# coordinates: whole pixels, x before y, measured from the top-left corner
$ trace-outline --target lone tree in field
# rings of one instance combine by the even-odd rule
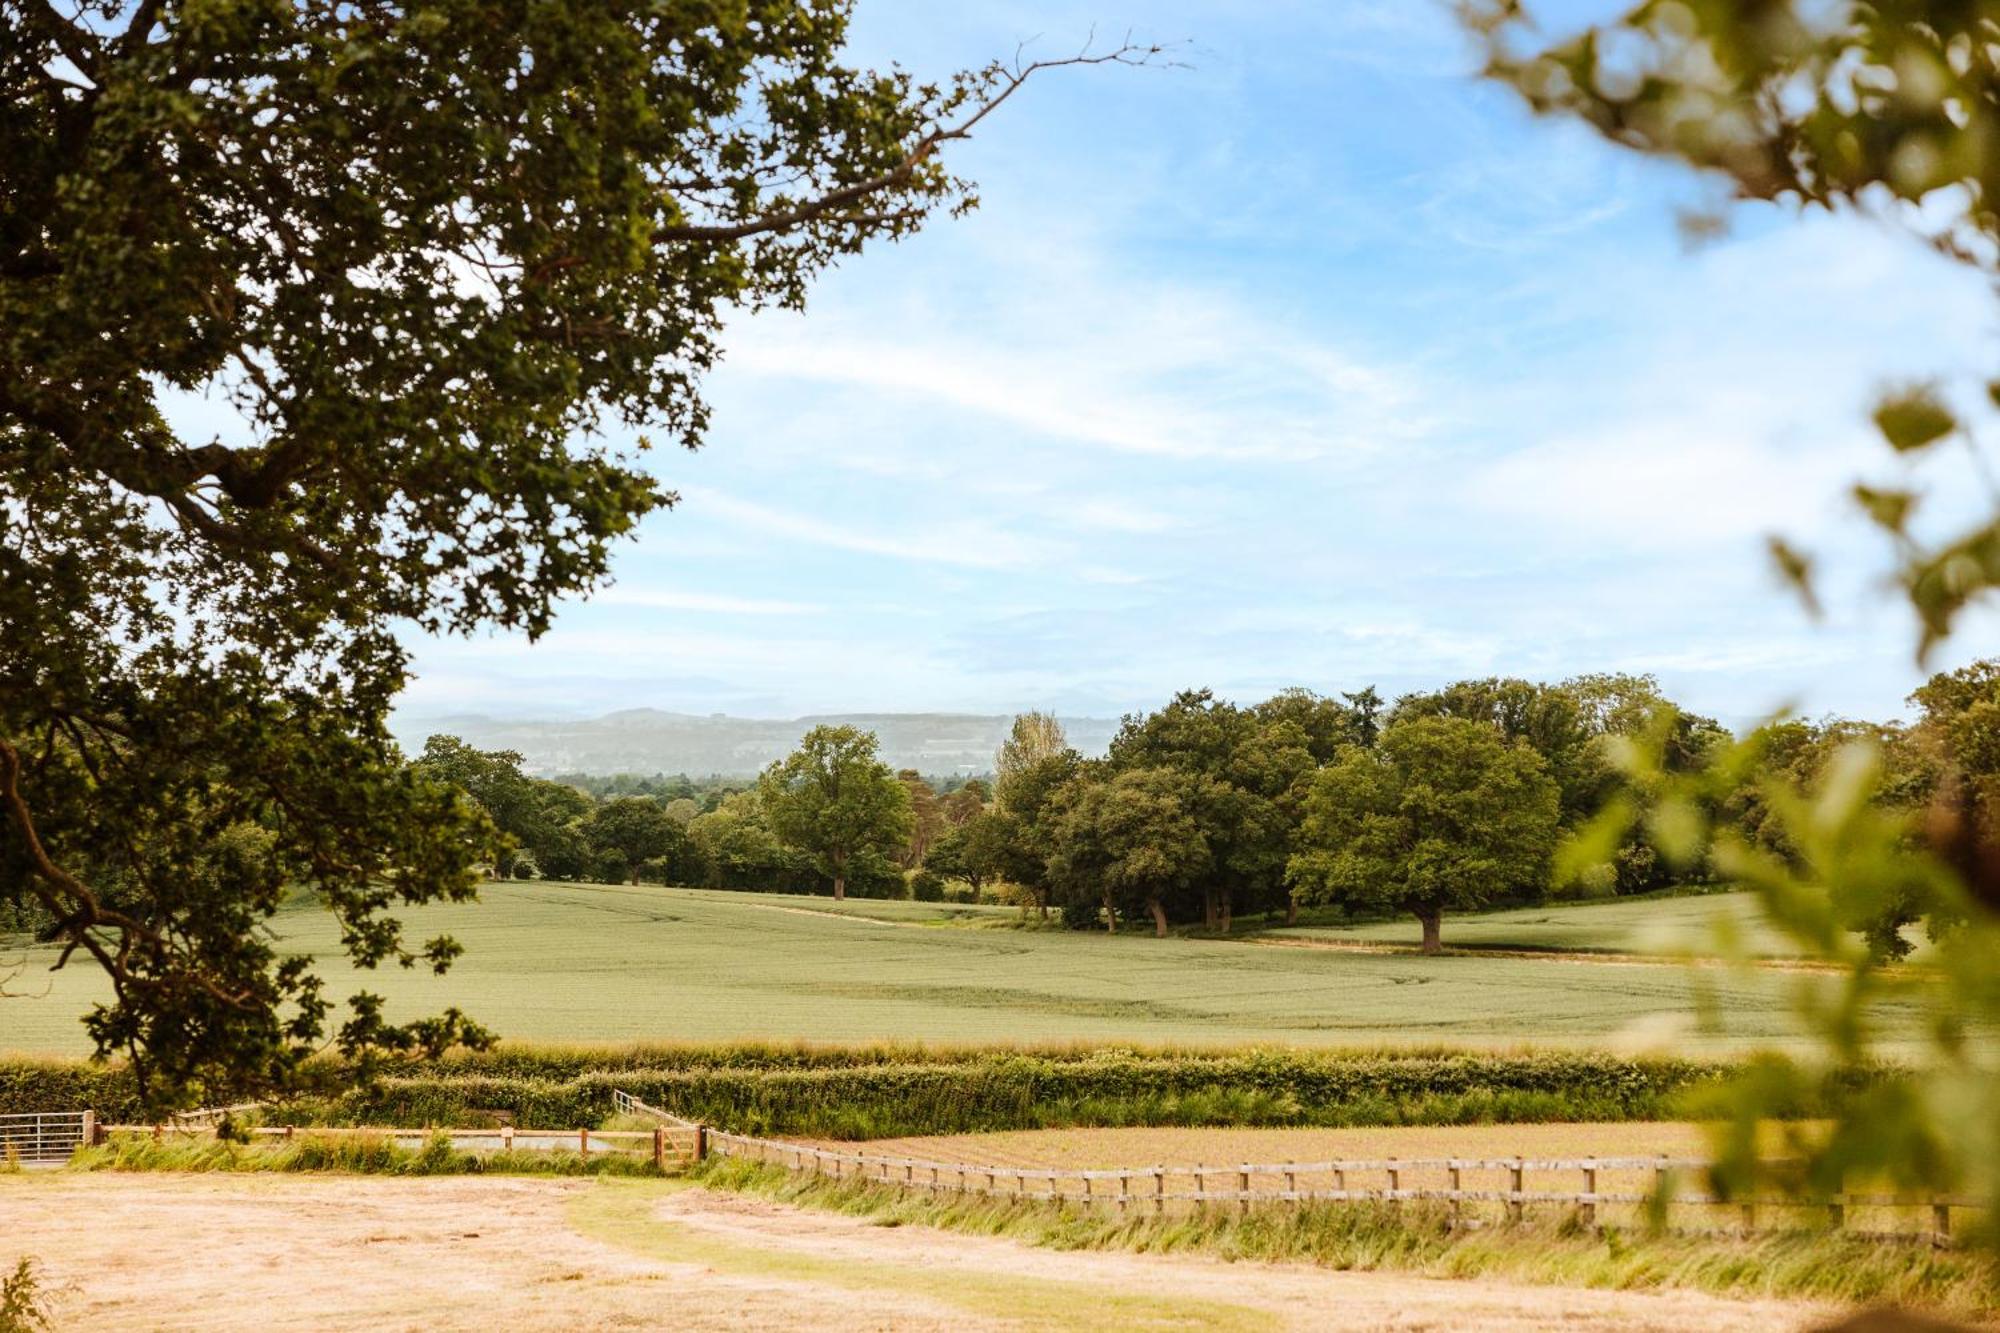
[[[644,863],[666,857],[685,845],[687,836],[683,828],[655,798],[630,796],[613,799],[597,808],[585,821],[583,832],[588,842],[600,855],[623,863],[630,884],[638,885]]]
[[[877,756],[877,738],[853,726],[820,726],[808,731],[792,755],[764,770],[758,792],[771,827],[781,842],[805,852],[832,881],[834,899],[844,899],[849,873],[861,857],[894,857],[907,846],[913,820],[908,789]]]
[[[1422,924],[1424,953],[1439,953],[1444,912],[1480,909],[1508,896],[1538,894],[1546,888],[1556,837],[1559,795],[1542,759],[1524,743],[1510,743],[1490,724],[1452,717],[1409,717],[1387,726],[1372,749],[1351,748],[1316,776],[1307,794],[1298,851],[1289,862],[1289,877],[1302,902],[1410,912]]]
[[[709,420],[699,389],[726,320],[741,307],[797,307],[827,265],[973,202],[941,156],[1043,65],[996,66],[936,85],[843,64],[851,0],[504,0],[424,4],[187,0],[0,4],[0,812],[0,904],[30,913],[67,961],[79,953],[105,970],[111,995],[86,1021],[99,1051],[126,1053],[155,1104],[282,1086],[327,1035],[328,1005],[307,959],[278,952],[261,926],[295,885],[333,911],[354,962],[448,965],[452,940],[405,941],[392,906],[469,898],[498,847],[490,819],[402,762],[384,724],[409,660],[395,630],[545,632],[560,599],[602,585],[612,543],[673,498],[628,455],[595,442],[646,426],[691,447]],[[391,1027],[367,996],[335,1035],[345,1051],[445,1047],[474,1032],[456,1016]],[[254,857],[209,858],[216,838],[245,827],[271,835]],[[1124,49],[1047,63],[1145,62],[1149,52]]]

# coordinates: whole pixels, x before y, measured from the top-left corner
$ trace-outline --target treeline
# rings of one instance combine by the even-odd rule
[[[1435,951],[1446,914],[1572,896],[1633,895],[1707,884],[1714,872],[1699,856],[1675,865],[1655,850],[1664,841],[1642,822],[1583,871],[1557,876],[1557,853],[1613,802],[1632,800],[1620,763],[1623,747],[1653,746],[1668,772],[1703,769],[1738,740],[1721,724],[1678,707],[1650,676],[1596,673],[1551,684],[1489,677],[1386,701],[1372,688],[1331,697],[1296,688],[1246,707],[1191,689],[1154,711],[1126,716],[1103,758],[1084,759],[1048,714],[1021,715],[995,759],[994,781],[966,780],[950,790],[880,763],[873,735],[846,727],[818,727],[752,785],[732,790],[718,784],[596,797],[575,785],[522,776],[517,755],[475,751],[451,737],[433,737],[418,766],[465,789],[522,849],[498,873],[664,882],[729,889],[1005,901],[1076,928],[1230,929],[1236,915],[1329,906],[1353,915],[1410,914]],[[1778,855],[1796,856],[1773,812],[1783,790],[1813,790],[1845,747],[1860,741],[1879,750],[1887,774],[1878,799],[1919,837],[1941,814],[1987,828],[2000,801],[2000,663],[1988,661],[1934,677],[1911,696],[1915,721],[1783,720],[1750,735],[1756,764],[1736,774],[1709,811]],[[1886,956],[1900,956],[1916,906],[1873,897],[1867,918],[1848,922]]]

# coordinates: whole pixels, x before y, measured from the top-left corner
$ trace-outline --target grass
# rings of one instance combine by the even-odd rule
[[[1788,1040],[1790,992],[1825,979],[1793,974],[1704,972],[1668,965],[1569,964],[1537,959],[1352,954],[1227,940],[1167,939],[1046,931],[923,928],[956,920],[1010,920],[1010,910],[858,900],[836,907],[827,899],[621,886],[511,882],[489,885],[480,904],[411,909],[403,917],[413,938],[452,932],[467,951],[446,977],[394,969],[359,974],[340,962],[334,921],[313,908],[288,909],[274,924],[281,948],[323,956],[330,997],[370,988],[386,996],[390,1014],[417,1015],[455,1004],[509,1038],[563,1041],[797,1039],[824,1042],[894,1039],[934,1042],[1169,1042],[1223,1046],[1255,1042],[1349,1046],[1362,1043],[1604,1044],[1634,1032],[1671,1033],[1678,1049]],[[107,992],[100,974],[81,963],[37,977],[54,953],[29,946],[26,969],[0,1001],[0,1045],[22,1053],[81,1054],[88,1044],[77,1018]],[[1728,1027],[1723,1035],[1690,1035],[1697,985],[1711,985]],[[1616,905],[1547,909],[1548,916],[1593,920]],[[1447,939],[1464,942],[1482,929],[1472,918],[1447,921]],[[1891,1035],[1913,1015],[1891,1010],[1882,1015]],[[1654,912],[1709,898],[1642,904]]]
[[[774,1252],[728,1237],[709,1236],[653,1216],[653,1203],[675,1185],[616,1181],[579,1196],[568,1205],[568,1222],[584,1235],[647,1258],[701,1266],[724,1274],[825,1284],[865,1293],[896,1293],[935,1301],[977,1317],[1026,1330],[1105,1328],[1152,1330],[1221,1330],[1225,1333],[1249,1333],[1283,1326],[1267,1313],[1224,1302],[1157,1297],[1078,1282],[883,1261],[856,1264],[851,1260],[790,1250]]]
[[[1732,930],[1748,956],[1783,960],[1801,955],[1797,944],[1762,922],[1752,894],[1730,891],[1568,903],[1447,917],[1442,931],[1447,948],[1470,950],[1589,953],[1670,957],[1714,955],[1718,926]],[[1267,939],[1318,940],[1416,946],[1420,933],[1415,919],[1403,918],[1352,924],[1335,919],[1306,920],[1298,926],[1255,930]],[[1928,943],[1919,932],[1911,933],[1917,960],[1926,955]]]
[[[455,1148],[447,1137],[438,1134],[415,1149],[386,1137],[367,1135],[334,1136],[303,1134],[291,1140],[246,1144],[200,1139],[157,1142],[147,1138],[118,1137],[103,1145],[81,1149],[71,1157],[67,1169],[79,1171],[271,1172],[339,1172],[409,1176],[485,1174],[506,1175],[584,1175],[657,1176],[649,1157],[605,1151],[586,1157],[564,1150],[520,1150],[473,1153]]]
[[[1128,1216],[1040,1202],[924,1194],[858,1181],[804,1176],[736,1159],[712,1159],[691,1174],[703,1184],[860,1217],[885,1225],[934,1225],[980,1235],[1004,1236],[1052,1248],[1207,1254],[1228,1259],[1308,1262],[1339,1269],[1390,1270],[1447,1278],[1493,1277],[1552,1285],[1630,1290],[1676,1287],[1727,1295],[1818,1300],[1848,1305],[1888,1303],[1977,1319],[2000,1314],[2000,1274],[1989,1250],[1944,1250],[1809,1230],[1742,1236],[1585,1229],[1571,1216],[1544,1216],[1515,1225],[1453,1231],[1442,1208],[1320,1204],[1265,1208],[1241,1215],[1225,1209]]]

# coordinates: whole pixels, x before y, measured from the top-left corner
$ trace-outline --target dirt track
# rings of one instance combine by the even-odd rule
[[[1056,1251],[920,1228],[892,1228],[705,1190],[613,1181],[303,1176],[39,1175],[0,1177],[0,1262],[36,1255],[57,1295],[57,1327],[131,1329],[530,1329],[626,1327],[879,1329],[988,1328],[1702,1329],[1705,1333],[1806,1327],[1825,1311],[1779,1302],[1732,1301],[1688,1293],[1613,1293],[1155,1256]]]

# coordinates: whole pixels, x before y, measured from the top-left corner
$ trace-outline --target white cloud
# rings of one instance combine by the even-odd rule
[[[620,584],[598,593],[591,599],[595,604],[602,605],[757,616],[784,616],[821,614],[825,607],[803,602],[678,591]]]
[[[922,563],[994,570],[1019,569],[1046,564],[1059,553],[1048,543],[1001,530],[980,522],[955,523],[948,528],[910,533],[894,533],[864,529],[739,499],[707,487],[681,487],[683,510],[690,515],[714,515],[751,532],[797,542]]]

